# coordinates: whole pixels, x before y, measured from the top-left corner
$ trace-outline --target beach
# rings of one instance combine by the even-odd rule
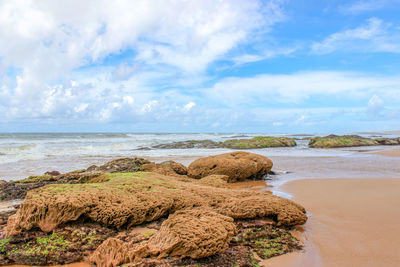
[[[400,261],[400,251],[398,240],[400,240],[400,231],[398,227],[400,223],[400,213],[398,209],[400,205],[400,178],[384,178],[346,178],[304,179],[288,182],[280,186],[280,190],[291,195],[293,200],[305,206],[307,210],[309,218],[306,224],[298,229],[304,243],[304,251],[284,255],[262,262],[267,266],[385,266],[397,266]],[[400,157],[400,151],[398,148],[381,150],[367,154],[372,155],[378,155],[378,161],[387,157]]]
[[[292,233],[305,244],[302,250],[260,261],[260,266],[396,266],[400,260],[398,244],[400,233],[397,227],[400,223],[400,214],[398,210],[400,203],[400,167],[398,163],[400,152],[399,146],[379,146],[338,148],[328,149],[310,148],[306,146],[307,141],[298,140],[298,145],[294,147],[281,147],[246,150],[267,157],[273,161],[272,174],[266,175],[266,180],[237,182],[229,184],[229,188],[251,190],[255,193],[269,191],[276,195],[293,200],[303,206],[307,211],[308,221],[303,225],[298,225]],[[42,174],[46,171],[57,170],[64,172],[88,167],[92,164],[100,165],[112,159],[136,156],[143,157],[159,163],[171,160],[187,165],[201,157],[236,151],[232,149],[221,148],[207,149],[159,149],[151,148],[143,150],[139,147],[151,147],[155,144],[166,143],[187,139],[201,139],[208,138],[217,141],[235,137],[235,134],[183,135],[115,135],[106,136],[97,134],[88,136],[75,134],[64,136],[36,136],[37,142],[32,136],[9,141],[9,136],[3,140],[3,157],[11,160],[0,165],[0,173],[3,179],[8,180],[12,177],[23,177]],[[21,201],[1,202],[0,209],[8,210]],[[70,155],[78,147],[82,149]],[[18,161],[16,156],[24,159]]]
[[[369,178],[371,179],[311,179],[294,181],[283,185],[282,190],[293,195],[293,199],[306,207],[310,219],[303,227],[303,237],[305,241],[305,252],[287,254],[271,260],[265,265],[270,266],[397,266],[400,261],[399,247],[400,233],[398,226],[400,222],[400,213],[398,209],[400,202],[400,179]]]

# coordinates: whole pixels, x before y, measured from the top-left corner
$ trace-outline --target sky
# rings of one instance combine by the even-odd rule
[[[242,0],[118,0],[111,1],[87,0],[57,1],[53,0],[0,0],[0,132],[237,132],[272,133],[346,133],[364,131],[400,130],[400,0],[360,0],[352,1],[330,0],[278,0],[274,1]]]

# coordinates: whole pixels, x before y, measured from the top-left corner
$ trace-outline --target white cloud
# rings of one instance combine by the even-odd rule
[[[272,1],[267,2],[248,0],[216,1],[212,0],[197,0],[191,1],[177,0],[140,0],[102,1],[90,0],[52,1],[17,0],[0,2],[0,40],[8,40],[0,43],[0,94],[10,117],[16,109],[17,117],[28,117],[53,116],[64,108],[71,111],[70,117],[75,112],[66,104],[75,101],[79,102],[80,97],[85,96],[85,92],[73,92],[68,97],[66,89],[71,88],[79,88],[94,97],[94,101],[103,101],[97,94],[112,95],[121,90],[118,86],[132,86],[123,90],[127,94],[137,91],[139,84],[143,87],[143,82],[134,82],[131,78],[138,75],[137,70],[138,63],[143,66],[142,75],[175,78],[177,84],[183,84],[185,79],[178,79],[175,74],[195,76],[191,81],[202,81],[201,75],[189,74],[201,72],[212,62],[222,57],[231,49],[247,41],[248,37],[260,28],[267,29],[282,18],[282,12],[279,5]],[[79,70],[80,67],[90,67],[92,63],[101,64],[105,57],[117,55],[125,51],[134,51],[129,62],[122,63],[117,67],[110,67],[111,77],[107,88],[82,88],[83,84],[88,87],[98,81],[85,82],[84,74],[76,74],[82,72],[98,78],[98,75]],[[13,68],[16,73],[16,84],[5,82],[4,73]],[[89,111],[93,103],[88,104],[86,109],[79,108],[82,103],[78,103],[78,113]],[[71,75],[79,81],[80,86],[71,85]],[[152,100],[147,97],[146,101]]]
[[[383,52],[400,53],[400,32],[389,24],[385,23],[380,19],[376,18],[370,18],[366,25],[332,34],[322,41],[313,43],[312,48],[312,52],[318,54],[325,54],[337,51],[370,52]]]
[[[196,103],[195,103],[191,101],[185,105],[184,106],[183,108],[184,112],[189,112],[192,108],[196,106]]]
[[[240,78],[234,77],[227,78],[217,82],[212,87],[204,89],[205,93],[209,99],[230,107],[252,105],[265,105],[265,107],[280,104],[300,104],[312,97],[325,97],[329,100],[338,98],[343,99],[358,99],[367,97],[377,92],[384,96],[391,96],[392,100],[399,100],[400,84],[400,77],[396,75],[390,76],[379,76],[366,73],[346,72],[311,71],[289,74],[284,74],[270,75],[264,74],[251,77]]]
[[[269,49],[257,54],[246,54],[234,57],[232,59],[237,65],[242,64],[260,61],[275,57],[284,55],[285,56],[289,55],[295,52],[298,48],[297,47],[293,47],[291,48],[280,48],[272,49],[274,48]]]

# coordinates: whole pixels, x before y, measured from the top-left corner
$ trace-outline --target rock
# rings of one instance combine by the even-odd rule
[[[141,250],[141,257],[151,255],[158,255],[159,257],[178,256],[190,257],[195,259],[209,256],[220,252],[228,248],[230,242],[236,231],[233,218],[221,215],[215,212],[201,209],[194,209],[192,210],[182,210],[170,215],[168,219],[164,221],[159,232],[152,236],[146,245]]]
[[[266,192],[256,192],[249,190],[238,190],[227,188],[220,188],[192,183],[191,179],[172,176],[166,176],[154,173],[138,172],[134,173],[113,173],[103,174],[106,178],[103,182],[79,184],[58,184],[48,185],[28,192],[17,213],[10,217],[6,229],[7,237],[39,227],[43,232],[50,232],[60,225],[75,221],[81,218],[119,229],[130,227],[159,219],[184,208],[197,207],[209,208],[220,214],[234,218],[244,218],[267,217],[276,218],[277,224],[287,226],[305,223],[307,219],[304,208],[290,200],[278,197]],[[257,165],[260,160],[253,155],[242,156],[245,160],[254,159],[253,165]],[[263,173],[268,168],[263,165],[259,168]]]
[[[342,136],[332,135],[328,135],[330,136],[321,137],[317,137],[311,138],[308,144],[309,147],[316,148],[329,148],[344,147],[367,146],[372,146],[379,145],[378,141],[371,139],[355,135],[346,135]]]
[[[197,148],[216,148],[220,147],[219,143],[211,140],[189,140],[185,141],[180,141],[171,143],[155,145],[151,148],[160,149],[178,149]]]
[[[121,158],[119,159],[113,160],[101,166],[96,169],[97,171],[112,172],[132,172],[139,171],[141,166],[144,164],[148,164],[152,162],[142,158]]]
[[[49,171],[45,173],[45,175],[56,176],[60,175],[61,173],[58,171]]]
[[[236,149],[251,149],[258,148],[279,147],[289,147],[296,146],[296,142],[295,142],[294,138],[280,137],[262,136],[258,136],[250,139],[233,139],[224,141],[221,145],[221,147]]]
[[[153,163],[143,164],[140,169],[142,171],[160,173],[158,174],[169,175],[186,175],[187,173],[187,169],[183,164],[172,161],[167,161],[159,164],[155,163]]]
[[[379,139],[374,139],[381,145],[400,145],[400,138],[377,138]]]
[[[131,262],[129,257],[131,252],[130,244],[121,240],[114,238],[109,238],[100,245],[93,254],[89,256],[89,261],[95,263],[97,267],[103,267],[120,266],[121,264]]]
[[[210,175],[208,176],[207,176],[198,180],[197,183],[201,184],[206,185],[217,187],[226,187],[229,179],[229,176],[225,175]]]
[[[249,179],[260,179],[270,171],[272,167],[272,161],[266,157],[248,152],[233,152],[214,156],[212,156],[198,159],[191,163],[188,168],[188,176],[198,179],[206,176],[215,174],[220,175],[227,175],[229,178],[228,182],[234,182]]]
[[[162,223],[161,229],[148,240],[137,246],[130,243],[125,243],[114,238],[107,240],[90,256],[89,260],[99,266],[117,266],[124,263],[133,262],[149,256],[156,256],[159,258],[174,256],[188,257],[196,259],[206,257],[223,251],[228,248],[232,238],[236,233],[236,228],[233,222],[233,219],[208,210],[198,209],[182,210],[170,215],[168,219]]]

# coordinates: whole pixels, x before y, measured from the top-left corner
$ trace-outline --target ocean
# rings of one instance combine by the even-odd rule
[[[229,152],[234,150],[221,148],[213,149],[156,149],[151,147],[156,145],[188,140],[207,140],[220,141],[237,138],[249,138],[262,135],[267,136],[284,136],[297,138],[297,146],[285,148],[269,148],[248,150],[271,158],[274,163],[274,169],[279,174],[271,178],[273,183],[280,183],[285,181],[299,178],[360,177],[397,177],[400,173],[399,163],[395,159],[366,154],[366,152],[385,149],[389,147],[373,147],[330,149],[314,149],[307,146],[308,140],[302,140],[303,137],[311,137],[317,134],[305,134],[299,135],[289,134],[197,133],[0,133],[0,180],[8,180],[21,179],[31,175],[40,175],[47,171],[56,170],[63,172],[67,172],[88,167],[93,164],[100,165],[109,160],[122,157],[144,157],[156,162],[172,160],[188,165],[194,159],[205,156]],[[364,133],[363,136],[383,136],[392,137],[392,133]]]

